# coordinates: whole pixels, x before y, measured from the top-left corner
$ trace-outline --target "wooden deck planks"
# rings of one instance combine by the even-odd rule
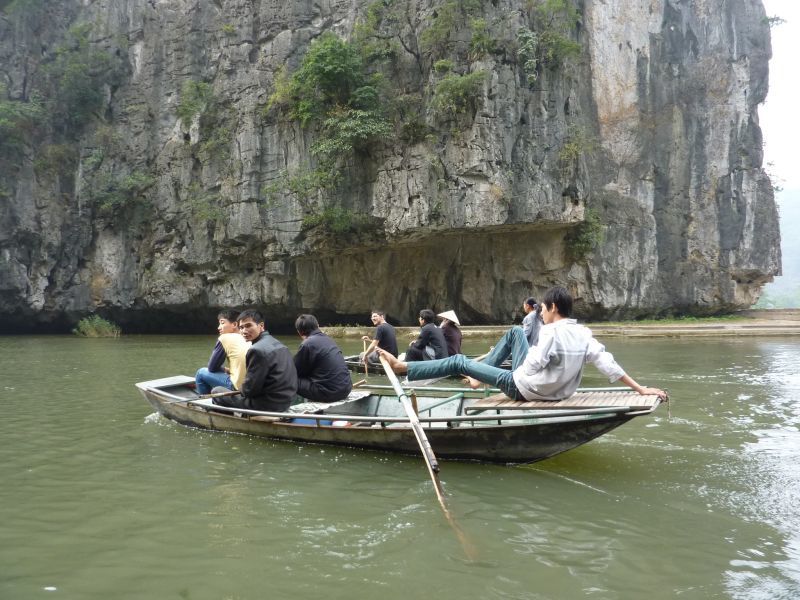
[[[469,411],[477,409],[500,409],[504,410],[523,409],[556,409],[630,406],[637,409],[649,409],[658,404],[660,400],[657,395],[641,395],[633,391],[592,391],[590,392],[578,392],[569,398],[561,401],[515,401],[502,394],[498,394],[477,400],[468,406]]]

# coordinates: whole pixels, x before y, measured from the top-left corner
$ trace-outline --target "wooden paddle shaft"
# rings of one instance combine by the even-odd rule
[[[230,391],[211,394],[200,395],[196,398],[176,398],[165,402],[168,404],[183,402],[190,402],[194,400],[203,399],[207,399],[241,394],[241,392],[236,390],[230,390]]]
[[[209,394],[199,395],[199,398],[202,399],[214,398],[228,396],[241,394],[241,391],[235,390],[230,390],[228,391]]]
[[[421,450],[426,461],[434,474],[439,472],[439,466],[438,461],[429,442],[416,413],[408,396],[404,391],[397,377],[392,370],[385,358],[381,356],[380,360],[393,387],[407,414],[412,429],[416,437]],[[437,487],[437,493],[440,486],[438,479],[434,482],[439,485]]]
[[[362,341],[364,368],[365,379],[368,379],[368,368],[367,345],[366,340],[362,340]]]

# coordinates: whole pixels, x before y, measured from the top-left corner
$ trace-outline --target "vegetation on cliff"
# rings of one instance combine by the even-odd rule
[[[91,315],[80,320],[73,332],[76,336],[93,338],[110,337],[116,338],[120,336],[122,330],[116,324],[103,318],[98,315]]]
[[[322,226],[325,232],[345,241],[364,228],[363,218],[344,223],[359,212],[356,207],[335,206],[342,167],[363,171],[369,170],[371,152],[387,144],[428,145],[434,157],[437,144],[462,130],[474,117],[484,95],[488,72],[480,67],[482,59],[517,55],[528,82],[533,84],[544,69],[557,69],[580,53],[580,44],[572,39],[579,14],[568,0],[533,0],[528,4],[530,28],[524,27],[515,35],[505,32],[502,37],[493,37],[503,16],[488,24],[483,4],[478,0],[462,2],[448,1],[437,5],[413,44],[404,37],[403,3],[379,0],[370,4],[356,25],[350,41],[327,31],[312,42],[299,67],[290,74],[284,67],[275,78],[274,88],[264,111],[265,118],[294,121],[316,138],[311,147],[313,164],[283,174],[262,189],[268,205],[274,206],[288,196],[300,202],[306,212],[303,228]],[[418,90],[409,90],[408,73],[403,73],[399,58],[402,49],[416,57],[420,73]],[[578,159],[578,153],[589,149],[572,141],[562,153],[570,151],[570,164]],[[432,201],[429,216],[433,222],[441,215],[441,201]],[[440,178],[438,188],[447,189],[447,181]],[[561,169],[567,178],[575,176],[568,169]]]
[[[287,311],[321,305],[344,316],[361,310],[349,283],[369,268],[372,278],[389,282],[372,290],[383,307],[398,313],[438,302],[460,303],[473,320],[502,319],[519,295],[557,281],[579,290],[585,316],[655,314],[670,302],[702,312],[745,303],[777,268],[771,190],[763,173],[756,110],[765,93],[768,40],[759,5],[737,0],[709,13],[690,3],[661,3],[653,9],[631,0],[612,5],[574,0],[532,0],[509,6],[482,0],[359,0],[353,3],[258,3],[230,0],[224,9],[204,0],[183,11],[178,4],[25,0],[0,0],[0,200],[0,279],[8,283],[0,297],[0,310],[94,312],[161,311],[248,299]],[[396,265],[427,265],[400,271]]]
[[[8,184],[25,160],[31,158],[41,186],[49,182],[65,197],[73,196],[82,152],[86,152],[86,166],[82,188],[89,190],[84,199],[99,210],[99,215],[109,217],[131,203],[150,179],[149,175],[132,169],[132,165],[120,162],[101,164],[113,149],[109,140],[107,115],[104,110],[108,97],[125,80],[126,68],[116,45],[100,46],[91,40],[92,23],[78,23],[67,29],[61,42],[52,49],[46,49],[39,61],[32,61],[22,95],[10,97],[7,87],[0,85],[0,190],[7,189]],[[48,5],[37,0],[15,0],[4,9],[6,13],[24,21],[43,18]]]

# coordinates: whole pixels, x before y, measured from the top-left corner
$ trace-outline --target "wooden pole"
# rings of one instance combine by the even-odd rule
[[[366,349],[367,351],[367,345],[366,340],[362,340],[363,354],[364,368],[365,380],[368,380],[368,359]]]
[[[196,398],[187,398],[173,399],[165,402],[165,404],[169,404],[183,402],[191,402],[200,399],[207,399],[241,394],[241,392],[237,390],[229,390],[229,391],[210,394],[200,395]]]
[[[207,394],[203,395],[199,395],[199,399],[204,399],[221,397],[234,395],[241,394],[241,391],[237,390],[228,390],[230,391]]]
[[[448,508],[445,500],[444,491],[438,476],[439,466],[432,448],[426,436],[416,413],[408,396],[403,389],[397,377],[384,357],[380,355],[380,361],[407,415],[429,472],[438,500],[447,520],[455,532],[469,560],[477,560],[477,551],[453,517]]]

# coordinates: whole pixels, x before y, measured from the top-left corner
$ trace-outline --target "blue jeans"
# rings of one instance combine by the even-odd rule
[[[518,326],[514,326],[507,331],[500,339],[489,354],[483,359],[482,363],[492,366],[500,366],[506,359],[511,358],[512,364],[512,371],[517,369],[524,361],[527,355],[529,347],[525,334],[522,328]]]
[[[520,400],[524,399],[517,389],[513,379],[513,371],[522,364],[527,354],[528,348],[527,339],[521,327],[512,327],[498,342],[496,346],[482,362],[471,360],[460,354],[445,359],[414,362],[407,363],[409,381],[448,376],[466,375],[500,389],[511,399]],[[496,366],[510,357],[512,358],[512,371],[506,370]]]
[[[212,388],[217,386],[221,386],[231,390],[235,389],[228,373],[221,371],[217,372],[213,372],[204,367],[198,370],[195,376],[196,392],[201,395],[210,393]]]

